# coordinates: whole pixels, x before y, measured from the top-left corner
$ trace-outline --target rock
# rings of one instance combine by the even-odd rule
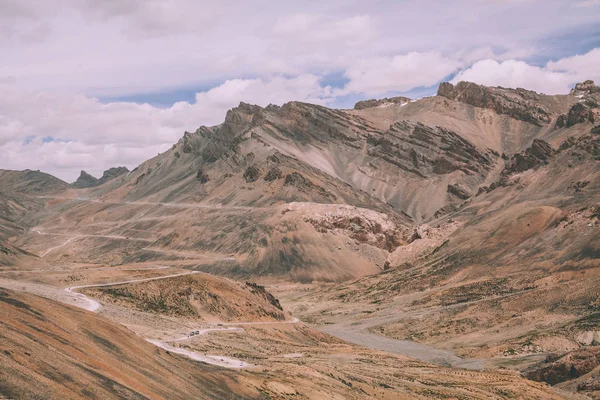
[[[480,188],[479,186],[476,196],[482,195],[481,194],[489,192],[489,187],[485,186],[481,186]]]
[[[379,158],[404,170],[413,173],[422,178],[427,176],[447,174],[459,170],[469,175],[476,174],[485,174],[493,165],[493,153],[485,151],[481,151],[471,143],[456,133],[447,129],[404,120],[395,123],[383,134],[370,134],[367,138],[368,152],[370,156]]]
[[[573,95],[589,94],[592,93],[600,92],[600,87],[595,85],[594,81],[592,80],[586,80],[586,81],[578,83],[575,86],[571,91],[570,94]]]
[[[590,108],[583,104],[578,102],[572,106],[568,113],[559,116],[556,123],[556,128],[561,128],[565,127],[567,128],[580,123],[584,123],[588,121],[594,124],[595,118],[594,112]]]
[[[457,183],[450,185],[448,185],[447,190],[447,192],[463,200],[465,200],[471,197],[471,194],[469,190],[463,186]]]
[[[255,182],[260,176],[260,170],[254,165],[249,167],[244,171],[243,177],[247,183]]]
[[[524,375],[529,379],[540,382],[546,382],[552,385],[577,378],[591,371],[600,364],[600,348],[599,346],[582,349],[570,352],[563,356],[559,357],[550,357],[545,361],[531,367],[524,371]]]
[[[204,169],[199,169],[196,175],[197,180],[202,184],[206,183],[209,181],[209,177],[208,176],[203,170]]]
[[[273,181],[279,179],[281,179],[283,175],[282,171],[279,168],[275,167],[270,169],[267,173],[264,178],[265,181]]]
[[[312,182],[304,177],[304,176],[297,172],[293,172],[293,173],[286,175],[286,180],[285,178],[284,186],[290,186],[299,187],[308,186],[312,186]]]
[[[194,148],[192,142],[192,133],[186,131],[185,133],[184,131],[183,141],[183,145],[182,149],[183,153],[192,153],[194,152]]]
[[[540,97],[539,93],[522,89],[508,89],[497,87],[489,87],[478,85],[474,83],[461,81],[455,86],[447,81],[440,84],[437,95],[443,97],[468,104],[476,107],[485,108],[493,110],[499,114],[504,114],[516,119],[531,123],[540,127],[551,122],[550,112],[535,103]]]
[[[267,301],[272,305],[281,311],[284,311],[280,304],[279,300],[274,297],[271,293],[266,290],[264,286],[257,284],[253,282],[246,282],[246,286],[250,288],[250,292],[263,298]]]
[[[562,151],[572,147],[576,144],[576,141],[574,137],[570,137],[562,143],[559,147],[559,151]]]
[[[523,152],[518,154],[513,155],[503,171],[502,175],[506,176],[512,174],[522,172],[547,163],[549,157],[555,154],[555,150],[550,145],[550,144],[540,139],[534,139],[534,140],[531,146]]]
[[[354,109],[356,110],[360,110],[382,106],[398,104],[404,104],[409,102],[412,100],[409,98],[400,96],[398,97],[378,99],[372,99],[360,101],[355,104]]]

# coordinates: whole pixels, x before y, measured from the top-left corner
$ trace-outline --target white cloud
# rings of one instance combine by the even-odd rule
[[[361,60],[347,69],[345,75],[350,81],[344,88],[344,92],[353,92],[364,93],[368,95],[379,95],[394,91],[406,91],[419,86],[431,86],[456,70],[462,64],[459,60],[446,57],[436,52],[421,53],[412,52],[407,54],[390,57],[384,57]]]
[[[474,64],[469,68],[459,73],[452,81],[455,83],[459,81],[469,81],[489,86],[518,87],[522,87],[544,93],[549,94],[567,93],[572,79],[569,75],[563,73],[551,71],[544,68],[533,66],[521,61],[507,60],[500,63],[494,60],[487,59],[479,61]]]
[[[495,1],[471,0],[406,2],[383,0],[378,3],[311,0],[303,2],[265,2],[261,0],[212,2],[199,0],[62,0],[2,0],[0,4],[0,48],[3,58],[0,68],[0,81],[10,77],[21,86],[37,90],[67,90],[94,96],[121,96],[184,87],[202,87],[233,78],[289,74],[339,72],[354,67],[357,61],[417,53],[441,53],[451,58],[465,50],[485,48],[502,49],[508,54],[530,53],[540,39],[555,35],[578,31],[583,27],[600,23],[600,15],[583,8],[569,7],[569,0]]]
[[[293,78],[278,77],[267,80],[262,79],[230,80],[212,89],[196,94],[196,103],[179,102],[166,109],[159,108],[148,105],[123,102],[103,104],[96,99],[78,95],[35,92],[8,85],[0,86],[0,167],[11,169],[41,169],[68,180],[75,180],[81,168],[97,175],[110,166],[121,165],[132,167],[168,148],[180,138],[185,130],[195,130],[200,124],[213,125],[222,122],[226,111],[243,101],[264,106],[270,103],[281,104],[290,100],[308,101],[313,103],[326,104],[331,101],[330,87],[321,87],[318,76],[306,74]],[[43,141],[50,136],[56,141]],[[24,140],[33,137],[31,141]]]
[[[376,96],[421,86],[431,86],[452,73],[467,68],[458,76],[483,83],[530,87],[545,92],[565,92],[568,85],[586,78],[598,79],[599,50],[536,67],[516,60],[539,54],[539,40],[580,32],[600,24],[600,13],[589,12],[598,0],[579,0],[575,8],[570,0],[442,0],[357,2],[310,0],[299,2],[268,2],[261,0],[211,2],[203,0],[0,0],[0,168],[39,168],[73,180],[81,168],[97,174],[106,168],[120,163],[131,167],[169,146],[179,138],[184,130],[221,122],[226,110],[243,101],[264,105],[294,100],[333,104],[337,95]],[[214,87],[197,94],[195,103],[180,102],[168,108],[121,102],[105,104],[96,99],[196,88]],[[344,88],[321,87],[319,77],[344,75],[349,81]],[[43,137],[53,137],[62,141],[43,143]]]
[[[600,0],[588,0],[584,1],[580,1],[575,4],[576,7],[581,8],[588,8],[600,6]]]
[[[477,61],[470,67],[456,75],[452,82],[469,81],[489,86],[522,87],[548,94],[563,94],[568,93],[573,84],[588,79],[600,81],[600,47],[585,54],[569,57],[553,62],[549,62],[543,67],[533,66],[522,61],[508,60],[501,62],[491,59]]]
[[[550,62],[546,65],[549,69],[557,71],[563,71],[568,74],[574,76],[579,81],[590,79],[594,80],[598,83],[600,83],[600,48],[596,48],[585,54],[572,56],[564,58],[555,62]]]

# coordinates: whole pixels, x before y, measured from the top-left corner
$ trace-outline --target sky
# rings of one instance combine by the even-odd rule
[[[350,109],[357,100],[399,95],[415,98],[434,95],[440,82],[466,80],[487,85],[522,87],[549,94],[567,93],[574,84],[590,78],[600,83],[600,0],[349,0],[309,1],[223,0],[219,2],[198,0],[0,0],[0,169],[39,169],[72,183],[83,169],[98,177],[111,166],[126,166],[131,169],[145,160],[170,148],[186,132],[221,123],[227,110],[243,101],[263,106],[296,100]]]

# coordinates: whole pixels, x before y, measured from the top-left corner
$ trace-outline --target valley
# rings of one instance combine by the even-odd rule
[[[438,95],[412,101],[404,98],[362,102],[350,111],[297,102],[261,107],[243,103],[228,112],[223,124],[185,133],[173,147],[131,170],[111,168],[99,180],[84,174],[72,185],[38,171],[0,171],[0,258],[1,344],[0,394],[5,397],[66,398],[185,398],[428,399],[573,399],[600,398],[599,316],[600,292],[600,88],[590,83],[577,85],[569,95],[548,96],[523,89],[489,87],[464,82],[439,86]],[[63,372],[59,376],[47,362],[53,356]]]

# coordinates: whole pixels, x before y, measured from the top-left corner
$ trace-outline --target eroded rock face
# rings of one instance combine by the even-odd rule
[[[594,123],[595,119],[595,115],[592,109],[582,103],[575,103],[571,108],[567,114],[560,115],[557,120],[556,125],[558,128],[569,127],[581,123],[589,122]]]
[[[508,175],[525,171],[540,165],[546,164],[551,156],[555,154],[555,151],[550,144],[540,139],[534,139],[532,145],[522,153],[516,154],[513,156],[507,164],[503,172],[503,175]]]
[[[473,144],[450,130],[407,121],[401,121],[394,124],[384,135],[370,134],[366,140],[369,145],[368,154],[374,157],[378,157],[406,171],[411,172],[422,178],[433,175],[443,175],[459,170],[469,175],[482,173],[490,169],[493,164],[493,154],[479,151]]]
[[[249,183],[254,182],[259,179],[260,175],[260,171],[255,165],[248,167],[245,171],[242,177],[246,180],[245,181]]]
[[[447,192],[459,198],[460,199],[465,200],[471,197],[471,194],[469,190],[463,186],[459,184],[455,183],[455,184],[448,185],[447,190]]]
[[[250,288],[250,292],[255,295],[262,297],[272,305],[281,311],[284,311],[280,304],[279,300],[274,297],[271,293],[266,290],[264,286],[251,282],[246,282],[246,287]]]
[[[277,180],[282,178],[283,174],[281,170],[276,167],[272,167],[267,173],[264,178],[265,181],[269,181],[269,182]]]
[[[319,195],[324,196],[332,200],[336,200],[336,196],[332,193],[328,192],[325,188],[315,184],[310,180],[305,177],[301,174],[297,172],[293,172],[290,174],[286,175],[284,186],[290,186],[294,187],[303,192],[308,193],[312,192]]]
[[[202,184],[207,183],[209,180],[209,178],[205,171],[203,169],[199,169],[196,175],[197,180]]]
[[[596,346],[585,349],[577,350],[558,358],[550,357],[545,361],[530,368],[524,373],[527,378],[535,381],[546,382],[552,385],[574,379],[583,375],[591,371],[600,364],[600,346]]]
[[[314,226],[317,231],[321,233],[331,232],[343,235],[353,239],[360,243],[366,244],[392,252],[398,247],[406,244],[410,241],[408,232],[397,225],[385,215],[370,210],[362,209],[358,209],[348,206],[330,206],[330,209],[326,212],[319,213],[314,211],[319,207],[313,207],[312,211],[307,211],[307,215],[304,220]]]
[[[359,110],[376,107],[390,105],[399,104],[403,104],[407,103],[412,100],[406,97],[399,96],[399,97],[388,98],[378,99],[372,99],[360,101],[355,104],[354,109]]]
[[[438,90],[438,95],[453,100],[459,101],[476,107],[492,109],[499,114],[505,114],[515,119],[530,123],[538,126],[542,126],[551,122],[551,113],[533,102],[541,96],[535,92],[522,89],[507,89],[496,87],[489,87],[478,85],[474,83],[461,81],[456,86],[448,82],[441,83]]]
[[[586,80],[586,81],[578,83],[575,86],[571,91],[571,95],[577,95],[595,93],[600,93],[600,87],[595,85],[594,81],[592,80]]]

